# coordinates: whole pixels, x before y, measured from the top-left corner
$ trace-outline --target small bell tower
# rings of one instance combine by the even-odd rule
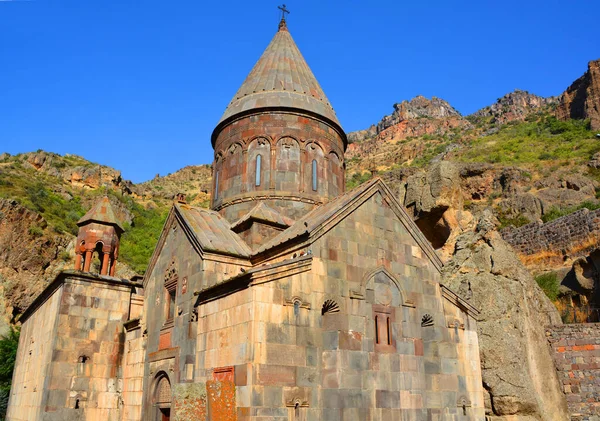
[[[120,241],[120,237],[124,230],[115,216],[113,209],[107,196],[105,196],[99,201],[78,221],[79,231],[77,239],[75,270],[86,272],[90,272],[91,265],[97,256],[100,263],[99,275],[107,275],[114,276]]]

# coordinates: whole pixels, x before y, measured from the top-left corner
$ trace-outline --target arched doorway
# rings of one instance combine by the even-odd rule
[[[162,372],[157,377],[154,394],[154,405],[156,413],[155,418],[156,421],[169,421],[171,414],[171,405],[172,395],[170,382],[166,373]]]

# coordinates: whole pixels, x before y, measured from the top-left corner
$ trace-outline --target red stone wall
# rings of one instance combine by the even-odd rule
[[[563,390],[566,396],[570,415],[573,420],[589,420],[592,416],[600,416],[600,323],[590,323],[588,324],[569,324],[552,327],[547,333],[550,344],[554,352],[554,358],[559,377],[563,385]]]
[[[236,397],[235,386],[232,381],[225,381],[211,380],[206,383],[206,386],[208,398],[208,416],[211,421],[237,421]]]
[[[231,221],[238,219],[255,204],[255,200],[272,198],[269,204],[289,217],[296,218],[312,208],[315,203],[321,203],[344,192],[344,144],[339,132],[327,124],[314,118],[288,112],[270,112],[244,117],[231,123],[220,132],[215,142],[215,158],[213,169],[214,191],[212,208],[221,211],[223,215]],[[314,159],[317,163],[318,182],[316,191],[312,188],[312,163]],[[259,180],[257,176],[257,158],[260,154],[261,160]],[[251,202],[250,206],[246,205],[247,201]]]

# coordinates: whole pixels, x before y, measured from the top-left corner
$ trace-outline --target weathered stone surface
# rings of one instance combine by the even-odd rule
[[[43,289],[47,281],[57,274],[61,269],[65,268],[66,262],[61,259],[55,259],[61,253],[72,249],[72,237],[68,235],[58,235],[47,229],[47,223],[40,215],[25,208],[14,201],[0,199],[0,274],[3,302],[0,306],[0,330],[4,329],[13,317],[22,313]]]
[[[500,98],[492,105],[485,107],[473,114],[476,117],[492,117],[494,122],[501,124],[511,121],[524,120],[527,116],[533,112],[538,111],[542,108],[558,102],[558,98],[554,97],[545,98],[518,89],[507,94]]]
[[[484,386],[489,394],[487,412],[491,415],[507,417],[511,415],[528,416],[544,420],[567,420],[566,404],[556,377],[552,359],[545,341],[545,326],[561,323],[558,313],[510,248],[495,229],[496,223],[490,213],[484,213],[472,230],[465,232],[458,237],[454,254],[443,270],[443,282],[466,297],[469,302],[481,309],[481,319],[478,323],[478,331],[481,344],[481,363]]]
[[[600,60],[594,60],[589,62],[587,71],[578,79],[562,94],[560,103],[555,111],[558,118],[563,120],[572,119],[590,119],[590,124],[593,130],[600,130]]]

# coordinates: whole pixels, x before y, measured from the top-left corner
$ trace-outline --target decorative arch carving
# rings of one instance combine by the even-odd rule
[[[172,401],[172,397],[171,382],[168,375],[165,371],[159,371],[155,377],[153,382],[152,405],[155,409],[155,420],[160,420],[170,417],[170,413]]]
[[[367,291],[373,291],[373,295],[375,295],[375,286],[378,275],[382,277],[381,280],[386,279],[390,280],[388,285],[394,285],[398,295],[397,304],[394,306],[415,306],[411,301],[407,299],[399,281],[396,276],[390,273],[385,267],[381,266],[369,272],[363,279],[360,286],[359,295],[369,298],[370,293]]]
[[[344,192],[345,182],[343,164],[343,159],[341,159],[337,152],[332,150],[328,154],[327,166],[328,168],[328,178],[327,182],[328,186],[328,192],[330,197],[335,197]]]
[[[276,141],[277,146],[281,145],[283,146],[287,141],[291,147],[291,143],[295,142],[298,146],[302,143],[301,142],[297,137],[290,135],[286,134],[286,135],[279,136]]]
[[[325,152],[323,146],[318,141],[314,140],[307,140],[304,149],[308,152],[316,152],[318,149],[324,156]]]
[[[270,146],[274,145],[273,144],[273,140],[270,136],[262,135],[256,135],[247,139],[246,144],[249,146],[255,142],[257,142],[258,145],[263,146],[267,144]]]
[[[254,136],[249,142],[247,146],[247,152],[245,158],[245,168],[242,180],[246,191],[261,190],[268,189],[269,187],[271,173],[272,145],[270,138],[263,136]]]
[[[315,193],[321,196],[326,196],[328,192],[328,168],[326,162],[325,152],[322,146],[316,140],[309,140],[305,146],[304,150],[303,175],[303,185],[304,191]]]
[[[281,136],[277,141],[274,156],[273,169],[275,174],[273,186],[277,191],[296,192],[300,190],[301,151],[300,144],[297,139],[291,136]]]

